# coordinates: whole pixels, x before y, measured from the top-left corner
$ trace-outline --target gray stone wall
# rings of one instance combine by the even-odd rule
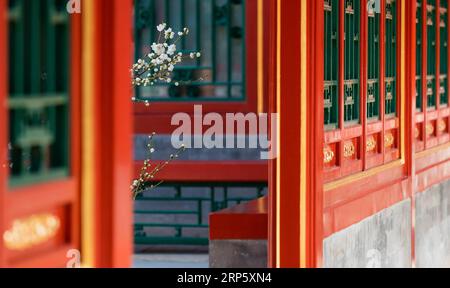
[[[268,151],[263,149],[252,149],[248,148],[242,149],[237,148],[227,149],[210,149],[202,148],[198,149],[194,148],[190,148],[185,151],[180,156],[179,160],[190,161],[261,161],[261,152]],[[177,150],[172,146],[171,139],[171,135],[156,135],[153,139],[153,147],[156,149],[151,159],[158,160],[167,160],[171,154],[172,154]],[[148,152],[147,145],[149,144],[148,135],[135,135],[134,140],[134,159],[137,161],[141,161],[148,158]],[[244,141],[245,147],[249,147],[250,137],[243,137],[235,136],[235,147],[237,147],[237,140]],[[193,139],[189,142],[193,145],[194,141]],[[253,137],[252,140],[259,139]]]
[[[411,239],[410,235],[411,219],[411,202],[407,200],[402,202],[335,234],[324,240],[324,266],[328,268],[367,267],[411,267]],[[416,268],[450,268],[450,181],[437,185],[423,192],[416,194],[416,202],[415,211],[416,215],[415,240]]]
[[[209,250],[210,268],[267,268],[267,241],[263,240],[216,240],[214,241],[210,241]]]
[[[340,232],[337,233],[324,240],[324,267],[329,268],[383,268],[387,267],[400,268],[404,268],[411,267],[411,236],[410,229],[411,225],[410,221],[411,205],[409,200],[406,200]]]
[[[435,186],[423,193],[417,194],[416,201],[416,241],[415,245],[416,253],[416,266],[422,268],[439,268],[441,267],[450,268],[450,181]]]
[[[411,251],[411,200],[405,200],[374,215],[350,227],[331,236],[324,240],[324,268],[412,268]],[[416,237],[415,241],[416,263],[417,268],[450,268],[450,181],[435,186],[416,195],[416,225],[415,229]],[[210,263],[211,267],[255,268],[267,266],[267,241],[246,241],[210,241]]]

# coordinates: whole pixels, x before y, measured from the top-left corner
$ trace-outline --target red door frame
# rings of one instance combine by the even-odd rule
[[[132,21],[132,0],[96,0],[94,6],[95,14],[94,60],[95,97],[94,101],[95,141],[95,158],[93,162],[95,166],[95,216],[95,220],[94,267],[130,267],[133,248],[132,225],[132,197],[129,189],[132,177],[132,130],[133,124],[131,94],[131,84],[129,73],[132,57],[132,30],[129,25]]]
[[[278,20],[277,1],[269,0],[266,7],[268,7],[266,16],[267,22],[266,28],[268,37],[268,51],[267,56],[268,60],[267,71],[267,94],[269,95],[268,108],[269,113],[277,113],[277,81],[278,77],[277,60],[277,41],[278,37],[277,20]],[[277,163],[276,159],[270,159],[268,169],[269,177],[268,190],[269,188],[268,203],[268,266],[271,267],[276,267],[277,263],[277,247],[278,243],[277,234],[277,226],[274,217],[277,212],[277,199],[276,195],[277,185]],[[272,122],[269,126],[272,134]]]
[[[323,27],[324,18],[322,1],[312,1],[312,4],[307,7],[307,39],[309,39],[307,46],[307,77],[307,111],[309,111],[306,137],[308,157],[306,163],[306,177],[307,181],[306,190],[306,204],[307,226],[305,240],[306,238],[306,267],[322,267],[323,263],[323,229],[324,217],[323,210],[324,192],[323,185],[324,181],[323,174],[323,145],[324,139],[323,130],[324,112],[323,108],[324,102],[324,98],[317,95],[323,95],[323,81],[324,77],[323,73],[324,62],[323,55],[324,45],[323,38],[316,36],[324,32]]]
[[[0,127],[0,231],[4,231],[5,224],[4,219],[6,213],[4,209],[5,205],[5,198],[7,186],[7,169],[3,166],[7,164],[7,159],[8,155],[7,146],[8,139],[7,141],[6,127],[9,127],[7,113],[7,94],[8,92],[7,81],[4,80],[7,79],[8,59],[7,54],[8,40],[6,23],[7,25],[7,5],[6,1],[0,1],[0,43],[4,43],[0,47],[0,62],[5,64],[0,66],[0,123],[4,123]],[[6,267],[6,260],[3,241],[0,241],[0,267]]]
[[[412,1],[410,5],[406,4],[405,19],[405,23],[414,23],[414,25],[405,24],[405,49],[406,54],[405,57],[410,60],[405,62],[405,72],[406,110],[406,122],[412,123],[406,127],[405,135],[406,139],[405,152],[408,181],[407,181],[409,196],[411,200],[411,254],[413,265],[415,265],[415,216],[416,196],[415,185],[416,181],[415,160],[415,133],[413,132],[416,126],[416,99],[415,95],[416,91],[416,27],[416,7],[417,1]]]
[[[269,112],[278,113],[278,158],[270,162],[269,175],[269,267],[318,267],[322,266],[323,216],[322,166],[323,120],[323,98],[315,95],[322,95],[323,85],[321,76],[323,63],[322,54],[318,52],[323,46],[323,41],[316,35],[322,35],[323,23],[323,1],[289,1],[271,0],[270,5],[271,12],[268,18],[270,30],[269,57],[273,58],[269,72]]]
[[[0,158],[0,208],[1,212],[0,223],[1,234],[8,229],[14,220],[26,218],[36,213],[52,213],[61,219],[61,228],[57,235],[45,244],[30,248],[25,251],[10,251],[5,248],[3,241],[0,241],[0,267],[63,267],[67,261],[66,255],[69,249],[80,249],[80,208],[79,204],[80,196],[80,94],[81,83],[80,79],[81,63],[80,45],[81,41],[81,17],[75,14],[70,16],[71,26],[71,51],[70,114],[70,155],[70,174],[68,178],[35,185],[20,187],[12,189],[8,187],[8,169],[2,166],[7,164],[8,122],[8,90],[7,86],[8,68],[7,5],[7,1],[1,1],[0,6],[1,17],[0,22],[0,40],[4,44],[0,46],[0,56],[5,64],[0,67],[0,114]]]

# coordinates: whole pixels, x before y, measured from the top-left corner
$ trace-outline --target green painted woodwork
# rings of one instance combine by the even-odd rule
[[[208,245],[208,213],[221,210],[262,197],[267,189],[267,183],[164,183],[156,189],[139,196],[136,201],[134,232],[135,236],[135,244],[148,245]],[[145,209],[149,207],[156,209]]]
[[[396,68],[397,70],[396,55],[397,40],[396,27],[396,0],[386,0],[386,54],[385,65],[386,69],[385,72],[386,76],[385,81],[385,116],[395,116],[397,112],[396,81]]]
[[[360,93],[359,89],[360,85],[360,0],[345,0],[345,17],[344,21],[345,33],[344,69],[344,121],[348,124],[360,123]]]
[[[422,22],[423,24],[422,15],[422,0],[417,0],[416,21],[416,108],[419,112],[423,110],[422,91],[422,45],[423,41],[422,32]]]
[[[448,5],[447,0],[440,0],[441,5],[440,18],[440,93],[439,91],[440,97],[440,104],[444,106],[448,104],[448,90],[447,86],[448,80],[448,46],[448,16],[447,11]]]
[[[10,0],[8,12],[9,28],[9,136],[9,156],[11,164],[10,175],[10,186],[26,185],[68,176],[69,170],[69,59],[69,17],[65,9],[67,3],[63,0]]]
[[[339,64],[339,53],[338,55],[339,47],[338,35],[339,27],[339,0],[325,0],[324,3],[325,18],[324,29],[324,121],[326,130],[332,130],[338,128],[339,122],[338,86]]]
[[[368,52],[368,64],[367,101],[367,118],[370,120],[380,120],[380,14],[374,11],[368,13],[368,36],[367,40]]]
[[[428,0],[427,3],[427,66],[427,105],[429,109],[434,109],[436,106],[436,71],[436,8],[436,0]]]
[[[150,44],[157,40],[158,36],[155,25],[164,22],[177,31],[187,26],[190,30],[190,34],[179,43],[179,49],[186,53],[197,51],[202,51],[202,58],[187,61],[175,69],[172,83],[163,83],[150,87],[140,87],[135,90],[135,97],[140,100],[161,101],[194,101],[198,100],[219,101],[227,101],[246,100],[246,44],[245,37],[246,33],[245,0],[135,0],[135,49],[136,59],[143,57],[150,52]],[[181,82],[180,86],[174,86],[174,82]]]

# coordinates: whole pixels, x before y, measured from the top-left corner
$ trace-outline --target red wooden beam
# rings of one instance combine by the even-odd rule
[[[416,188],[416,193],[421,193],[434,186],[438,184],[450,180],[450,162],[448,159],[447,161],[436,164],[423,171],[417,173],[416,180],[417,183]]]
[[[71,176],[74,181],[73,194],[75,197],[70,208],[71,218],[70,216],[71,223],[70,228],[72,246],[75,247],[80,248],[81,244],[81,121],[81,99],[82,95],[81,91],[82,87],[81,74],[82,64],[81,66],[82,58],[81,52],[82,50],[82,20],[80,14],[75,13],[70,15],[71,23],[70,27],[71,47],[70,51],[71,55],[70,64],[71,62],[70,81],[70,97],[71,101],[70,106],[70,132],[70,156]]]
[[[267,30],[266,30],[268,42],[267,51],[268,64],[266,68],[267,78],[268,111],[270,113],[277,113],[277,81],[278,77],[277,66],[277,48],[278,26],[277,20],[278,13],[277,0],[265,0],[267,17]],[[268,186],[269,190],[268,201],[269,201],[268,208],[269,217],[268,230],[268,267],[276,267],[277,263],[277,248],[278,243],[277,234],[276,220],[275,216],[277,212],[277,197],[276,193],[277,185],[277,160],[272,158],[269,162],[269,169]],[[272,136],[272,123],[270,123],[269,128]]]
[[[279,116],[279,151],[277,169],[277,209],[276,214],[271,217],[276,224],[278,241],[277,246],[277,267],[292,268],[300,268],[300,184],[300,162],[305,155],[301,155],[300,149],[301,145],[300,132],[301,123],[300,119],[301,111],[301,89],[300,85],[301,73],[301,66],[306,64],[301,62],[301,53],[302,49],[300,27],[301,29],[301,1],[279,1],[279,31],[278,53],[282,56],[278,59],[279,71],[279,79],[277,83],[279,91],[277,109]]]
[[[267,196],[253,201],[230,208],[210,215],[210,240],[266,240],[268,236],[268,203]]]
[[[323,151],[324,135],[323,131],[324,123],[324,98],[316,95],[323,95],[324,63],[323,53],[324,49],[324,38],[317,35],[322,35],[324,28],[324,2],[322,1],[309,1],[307,16],[307,37],[308,41],[307,48],[307,63],[302,63],[302,65],[306,65],[307,81],[306,111],[308,111],[308,117],[306,138],[307,144],[306,151],[307,155],[306,170],[306,180],[308,181],[306,187],[306,220],[307,226],[305,238],[306,242],[306,267],[322,267],[323,263],[323,168]]]
[[[132,121],[131,84],[129,74],[129,70],[131,66],[132,44],[132,31],[131,27],[133,11],[131,0],[97,0],[95,4],[95,62],[93,66],[95,70],[95,122],[95,159],[91,159],[95,166],[95,177],[96,181],[95,196],[95,225],[96,229],[95,242],[95,267],[127,267],[131,265],[132,243],[132,201],[129,189],[131,181],[133,163],[132,158]]]
[[[276,37],[270,39],[278,45],[270,46],[271,56],[276,55],[276,65],[271,65],[273,70],[269,72],[269,81],[277,85],[269,91],[271,98],[269,111],[278,112],[278,147],[279,153],[276,163],[272,162],[269,180],[270,193],[269,222],[269,263],[271,267],[316,267],[322,265],[322,228],[323,224],[322,197],[323,182],[322,178],[323,150],[323,98],[316,95],[323,95],[323,38],[316,35],[323,35],[323,1],[274,1],[274,5],[278,4],[276,18],[269,18],[276,29]],[[307,39],[306,43],[301,39]]]
[[[405,135],[406,139],[405,151],[407,174],[409,176],[407,189],[411,199],[411,253],[413,264],[415,261],[415,232],[416,212],[415,208],[416,204],[415,195],[416,191],[415,182],[416,173],[415,150],[415,146],[416,112],[416,60],[417,44],[416,33],[417,27],[416,23],[417,1],[412,1],[412,3],[406,2],[406,16],[405,23],[407,23],[404,32],[406,41],[405,45],[406,59],[409,59],[405,63],[406,67],[405,76],[406,85],[405,89],[406,111],[405,115],[406,119]]]
[[[251,162],[231,161],[219,162],[197,161],[176,161],[171,163],[162,170],[156,176],[155,181],[178,182],[266,182],[268,178],[268,167],[266,162],[258,161]],[[134,174],[136,178],[139,174],[143,165],[143,162],[135,162]],[[155,162],[157,165],[159,162]]]
[[[4,213],[5,218],[10,222],[23,216],[32,214],[67,205],[72,204],[78,201],[79,194],[75,192],[78,185],[78,179],[71,178],[55,181],[43,183],[17,188],[6,194],[5,199],[8,204],[8,209]],[[75,222],[64,223],[64,225],[70,226],[78,224],[79,219],[73,219]],[[80,236],[78,235],[74,235],[74,239]],[[31,206],[30,204],[30,199],[33,199]],[[78,241],[71,243],[75,245]],[[74,248],[78,248],[80,246],[74,246]],[[36,196],[38,192],[38,198]]]
[[[8,159],[7,158],[8,153],[7,149],[8,145],[7,135],[8,123],[8,109],[7,105],[8,81],[7,69],[9,68],[7,53],[8,46],[7,28],[7,1],[0,1],[0,63],[3,63],[0,66],[0,138],[0,231],[5,231],[5,221],[4,217],[5,205],[5,198],[7,186],[7,179],[8,167],[4,167],[7,163]],[[3,241],[0,241],[0,267],[5,267],[6,263],[4,246]]]
[[[383,188],[364,193],[358,197],[348,199],[343,203],[334,207],[325,208],[324,215],[324,237],[328,237],[340,231],[360,222],[367,218],[404,200],[407,187],[407,180],[389,185],[384,185]]]

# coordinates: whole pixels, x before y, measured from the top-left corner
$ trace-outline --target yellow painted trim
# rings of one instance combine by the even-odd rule
[[[450,143],[445,144],[441,145],[440,145],[428,150],[423,151],[415,154],[415,159],[419,159],[425,157],[426,157],[439,152],[450,148]]]
[[[352,183],[378,174],[384,171],[397,167],[403,166],[405,163],[405,161],[401,159],[396,161],[395,161],[388,164],[365,171],[361,173],[350,176],[337,181],[332,182],[324,185],[324,192],[327,192],[341,187]]]
[[[276,267],[279,268],[281,267],[281,249],[280,244],[281,236],[280,223],[281,225],[280,216],[281,216],[280,211],[281,187],[280,175],[281,163],[280,161],[281,157],[281,149],[278,149],[278,156],[276,162],[277,171],[276,176],[276,241]],[[276,55],[277,59],[277,99],[276,98],[277,106],[277,112],[280,113],[281,101],[281,0],[277,0],[277,51]],[[280,147],[281,139],[281,117],[278,117],[277,126],[277,139],[278,147]]]
[[[400,96],[401,100],[400,115],[400,160],[356,174],[324,185],[324,193],[352,183],[375,175],[382,172],[396,167],[403,166],[406,162],[406,139],[405,134],[406,124],[405,119],[406,115],[405,111],[406,107],[406,98],[405,89],[401,89]],[[401,48],[400,57],[401,73],[400,77],[401,87],[405,87],[406,79],[406,8],[406,1],[401,1],[402,4],[401,9]]]
[[[307,122],[309,118],[309,114],[307,108],[307,1],[301,1],[301,81],[300,79],[301,86],[301,128],[300,132],[301,138],[300,137],[301,144],[300,181],[300,237],[300,268],[306,268],[307,264],[307,258],[306,260],[307,250],[307,186]]]
[[[94,32],[95,22],[95,6],[94,1],[83,1],[82,28],[82,84],[82,152],[82,172],[81,225],[82,267],[94,267],[94,233],[95,229],[94,224],[94,169],[92,160],[94,157],[94,104],[94,71],[93,67],[94,59],[94,42],[95,36]]]
[[[264,1],[259,1],[257,5],[257,53],[258,70],[257,73],[257,83],[258,105],[257,109],[258,113],[264,113]]]

